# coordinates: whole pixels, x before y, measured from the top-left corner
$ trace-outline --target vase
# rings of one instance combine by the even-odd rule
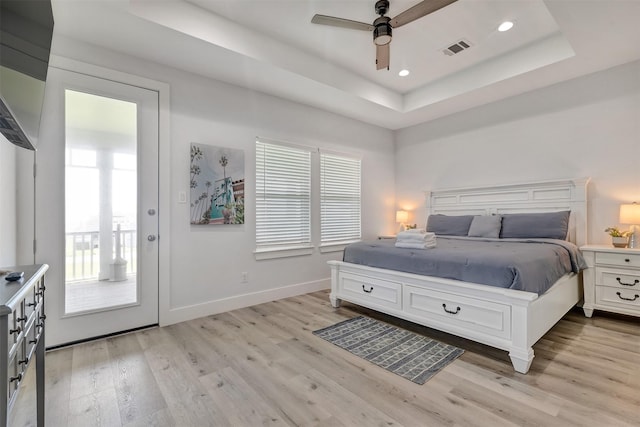
[[[612,243],[614,247],[619,248],[626,248],[628,244],[628,237],[613,237],[612,235]]]

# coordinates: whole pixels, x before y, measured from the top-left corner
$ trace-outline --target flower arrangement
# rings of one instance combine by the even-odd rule
[[[609,227],[604,230],[604,231],[608,233],[611,237],[627,237],[630,235],[630,231],[626,231],[622,232],[616,227]]]

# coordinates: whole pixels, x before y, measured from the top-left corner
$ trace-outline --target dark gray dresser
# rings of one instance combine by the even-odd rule
[[[9,412],[18,394],[21,382],[29,364],[35,355],[36,362],[37,426],[44,426],[45,373],[44,368],[44,344],[45,330],[44,323],[45,319],[44,308],[45,274],[48,268],[47,264],[1,267],[0,271],[24,271],[24,276],[20,281],[10,282],[5,280],[6,274],[0,274],[0,332],[3,336],[0,340],[0,384],[4,384],[0,393],[0,426],[6,426]]]

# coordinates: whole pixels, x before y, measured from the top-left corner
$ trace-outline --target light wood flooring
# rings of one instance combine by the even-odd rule
[[[534,346],[536,356],[528,375],[513,372],[507,353],[375,313],[346,303],[337,311],[329,306],[328,292],[318,292],[160,328],[155,328],[46,353],[47,375],[46,426],[368,426],[640,426],[640,322],[637,318],[617,317],[598,312],[589,320],[578,309],[569,313]],[[312,335],[312,331],[360,314],[370,315],[464,348],[466,353],[421,386],[386,371]],[[23,398],[15,407],[13,426],[33,425],[33,402]],[[23,396],[33,391],[32,379],[27,378]]]

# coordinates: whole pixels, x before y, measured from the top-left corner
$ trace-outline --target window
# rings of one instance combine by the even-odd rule
[[[311,248],[311,152],[303,148],[296,148],[285,145],[266,143],[262,141],[256,141],[256,253],[301,248]]]
[[[361,236],[361,160],[332,154],[322,153],[320,157],[320,169],[321,191],[320,199],[321,213],[321,245],[327,245],[345,243],[360,240]]]

